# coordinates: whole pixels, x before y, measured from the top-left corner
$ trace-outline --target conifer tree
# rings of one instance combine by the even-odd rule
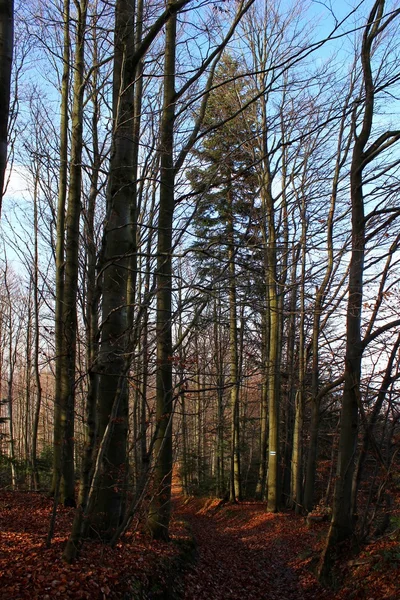
[[[229,307],[228,317],[230,337],[229,352],[230,374],[231,430],[230,500],[234,501],[241,498],[239,397],[240,387],[238,326],[237,287],[240,276],[240,263],[244,260],[243,251],[249,230],[249,219],[251,214],[255,189],[252,154],[247,147],[252,134],[254,120],[251,109],[242,110],[250,93],[241,79],[238,62],[227,53],[222,59],[216,73],[214,92],[210,96],[207,111],[203,125],[204,136],[201,146],[194,153],[200,164],[192,169],[189,176],[192,188],[201,195],[194,221],[194,232],[198,240],[193,246],[199,251],[198,264],[200,277],[213,289],[225,294]],[[224,280],[225,286],[219,285]]]

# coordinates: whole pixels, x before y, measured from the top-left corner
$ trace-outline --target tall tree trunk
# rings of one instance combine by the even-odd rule
[[[172,413],[173,409],[172,364],[171,296],[172,292],[172,232],[174,205],[174,179],[173,136],[175,116],[175,105],[174,100],[175,92],[176,14],[172,14],[166,25],[164,75],[164,93],[160,137],[161,155],[160,198],[158,226],[157,261],[157,362],[156,385],[156,417],[158,430],[155,446],[155,493],[149,511],[148,526],[152,536],[157,539],[169,539],[169,531],[172,470]]]
[[[39,356],[40,342],[40,321],[39,312],[40,308],[39,295],[39,254],[38,237],[39,233],[38,226],[38,197],[39,169],[35,175],[34,200],[34,254],[33,277],[33,300],[34,322],[34,338],[33,361],[33,367],[35,383],[36,401],[33,413],[31,459],[33,486],[36,492],[40,485],[39,474],[37,464],[37,447],[40,415],[42,400],[42,386],[40,378]]]
[[[114,405],[116,417],[111,424],[110,440],[105,451],[100,487],[92,520],[92,526],[104,539],[111,539],[121,520],[126,480],[126,451],[128,424],[128,411],[127,362],[125,358],[129,342],[128,327],[128,274],[135,248],[135,224],[130,220],[136,201],[133,188],[134,160],[133,119],[134,81],[137,63],[134,59],[134,0],[118,0],[116,4],[115,29],[115,45],[113,83],[113,115],[114,119],[113,142],[107,196],[107,217],[104,236],[105,247],[103,284],[102,321],[99,361],[100,378],[98,392],[98,438],[100,443],[107,430]]]
[[[264,365],[264,375],[262,384],[260,408],[260,460],[258,477],[256,489],[256,498],[264,501],[266,494],[267,464],[268,434],[268,386],[267,363],[267,356],[269,352],[269,310],[265,308],[262,315],[262,361]],[[266,306],[268,306],[268,298],[266,298]]]
[[[98,132],[100,113],[98,90],[98,74],[95,68],[92,77],[92,100],[93,104],[92,131],[93,140],[92,145],[93,158],[87,209],[85,223],[85,238],[87,246],[86,255],[87,264],[86,271],[86,280],[87,300],[85,313],[86,325],[86,339],[87,343],[86,360],[89,381],[85,406],[86,417],[85,422],[85,448],[78,500],[78,506],[85,506],[87,501],[94,451],[97,419],[96,414],[96,403],[98,391],[98,375],[97,371],[98,343],[99,292],[96,280],[96,263],[97,253],[95,237],[95,215],[98,193],[99,173],[101,166],[101,158],[99,149]],[[97,40],[94,38],[93,65],[97,63]],[[95,30],[96,22],[91,26]]]
[[[32,412],[31,408],[32,384],[32,339],[33,335],[32,330],[32,304],[31,297],[33,288],[32,277],[31,273],[27,303],[27,314],[26,343],[25,388],[25,415],[22,429],[24,441],[24,458],[26,467],[26,475],[28,477],[31,452],[30,454],[30,447],[31,439],[29,439],[30,429],[30,420]]]
[[[225,493],[224,440],[224,384],[223,361],[223,345],[221,339],[220,324],[220,313],[221,315],[220,304],[221,300],[219,292],[216,292],[216,297],[214,301],[214,341],[215,353],[214,358],[216,373],[217,401],[217,438],[216,461],[216,480],[217,482],[216,489],[218,497],[223,497]]]
[[[0,0],[0,216],[1,214],[2,201],[7,161],[7,152],[8,126],[10,99],[11,76],[13,52],[14,14],[14,4],[13,0]]]
[[[232,187],[231,174],[234,168],[228,167],[230,170],[228,186],[227,204],[228,208],[227,225],[228,261],[229,287],[229,344],[230,364],[231,410],[232,414],[231,437],[231,458],[230,481],[230,501],[234,502],[241,499],[240,445],[240,419],[239,396],[240,379],[239,374],[238,341],[237,318],[236,268],[236,251],[234,233],[234,221],[232,195]]]
[[[293,440],[292,461],[291,476],[292,474],[292,484],[291,489],[292,503],[295,507],[296,513],[300,513],[303,508],[303,486],[302,482],[303,468],[303,436],[304,416],[305,394],[306,349],[305,340],[305,293],[306,261],[306,246],[307,224],[305,209],[305,194],[302,195],[301,210],[302,229],[301,238],[301,272],[300,295],[300,306],[299,335],[298,386],[295,404],[295,416]]]
[[[87,0],[81,0],[78,9],[74,71],[71,144],[71,157],[66,222],[65,258],[62,315],[62,349],[60,359],[60,397],[55,401],[59,403],[61,416],[61,438],[60,442],[62,446],[61,463],[60,501],[66,506],[75,506],[74,447],[75,378],[76,369],[77,299],[79,260],[79,229],[81,204],[83,129],[84,67],[84,58],[87,6]]]
[[[374,41],[399,13],[399,9],[384,19],[384,0],[377,0],[369,16],[363,37],[361,52],[361,61],[363,77],[364,106],[361,114],[362,120],[360,132],[356,132],[357,105],[354,110],[354,143],[350,174],[350,184],[352,228],[351,236],[352,248],[349,272],[349,281],[347,315],[345,364],[338,460],[334,497],[332,520],[326,544],[319,567],[319,577],[323,580],[329,578],[332,561],[341,542],[349,538],[353,532],[354,523],[351,509],[352,485],[358,436],[358,410],[360,399],[361,362],[365,345],[361,337],[361,316],[362,310],[366,223],[364,215],[363,170],[368,163],[378,156],[381,151],[399,139],[399,131],[384,133],[367,148],[371,134],[374,112],[375,88],[371,65],[371,49]]]
[[[261,191],[263,207],[266,221],[265,241],[266,253],[266,281],[268,301],[269,335],[267,362],[267,383],[269,410],[269,434],[267,490],[267,512],[274,512],[278,511],[279,491],[279,374],[280,367],[279,362],[280,321],[276,267],[276,245],[277,241],[275,221],[274,199],[272,193],[268,159],[266,157],[263,186]]]
[[[17,351],[19,340],[19,331],[16,331],[13,325],[13,302],[8,275],[8,268],[6,263],[6,268],[4,274],[4,284],[7,301],[7,321],[8,337],[7,344],[8,364],[7,387],[7,398],[6,398],[8,417],[8,433],[9,439],[8,450],[8,454],[10,462],[11,480],[12,489],[15,490],[17,486],[17,480],[16,457],[14,431],[15,427],[14,420],[14,403],[13,394],[15,369],[17,356]]]
[[[292,261],[290,285],[289,314],[287,328],[286,359],[286,369],[288,376],[287,394],[285,416],[285,440],[283,460],[284,462],[284,468],[282,486],[282,498],[284,505],[289,504],[291,496],[291,480],[292,478],[291,465],[293,449],[294,425],[294,409],[296,400],[295,354],[296,332],[296,314],[298,294],[297,269],[302,245],[298,244],[293,248],[292,255]]]
[[[60,160],[59,183],[57,210],[56,255],[56,280],[55,311],[55,344],[56,348],[55,367],[56,374],[55,383],[54,430],[54,455],[53,476],[51,492],[55,494],[61,479],[62,447],[62,435],[61,406],[60,400],[61,396],[61,377],[62,369],[61,360],[64,350],[62,313],[63,309],[65,257],[65,217],[67,193],[68,163],[69,96],[70,58],[70,0],[64,0],[63,11],[64,34],[63,47],[63,69],[61,89],[60,128]]]
[[[90,188],[85,215],[84,236],[87,244],[86,253],[86,305],[85,312],[87,349],[86,354],[86,360],[88,375],[88,385],[85,403],[84,446],[78,496],[78,505],[74,518],[71,533],[63,553],[63,559],[69,562],[75,559],[81,542],[81,538],[87,534],[88,522],[84,520],[84,513],[88,501],[93,464],[96,435],[96,404],[98,388],[98,376],[96,366],[98,351],[98,325],[99,291],[96,280],[95,212],[98,193],[99,172],[101,165],[101,158],[99,150],[98,131],[100,112],[98,93],[98,71],[94,69],[91,80],[93,109],[92,122],[92,169],[90,175]],[[93,64],[97,64],[98,60],[96,30],[96,16],[94,16],[91,26],[94,33],[93,48]]]

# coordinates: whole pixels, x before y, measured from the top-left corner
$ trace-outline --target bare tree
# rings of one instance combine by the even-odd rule
[[[353,130],[354,140],[350,176],[350,186],[352,217],[352,245],[349,278],[344,379],[338,461],[332,520],[326,545],[319,568],[319,577],[324,580],[329,577],[333,557],[338,550],[338,544],[352,536],[354,529],[354,516],[351,510],[351,497],[358,433],[360,394],[360,384],[362,359],[365,348],[382,330],[378,330],[362,340],[362,317],[364,266],[366,247],[366,224],[363,172],[367,166],[400,139],[400,130],[387,130],[371,142],[377,87],[371,67],[374,46],[393,21],[400,16],[400,8],[385,14],[385,0],[376,0],[370,14],[363,35],[360,56],[363,79],[361,94],[355,102],[353,113]],[[392,220],[399,212],[390,210]],[[382,329],[387,329],[395,324],[388,322]],[[361,122],[359,132],[357,128],[359,118]]]
[[[12,64],[13,50],[14,9],[14,0],[1,0],[0,5],[0,105],[0,215],[1,213],[1,208],[7,160],[8,121],[9,117],[10,93]]]

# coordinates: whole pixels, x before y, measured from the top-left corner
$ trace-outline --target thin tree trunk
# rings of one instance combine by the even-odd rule
[[[214,341],[215,353],[214,358],[216,373],[217,401],[217,438],[216,461],[216,478],[217,484],[216,488],[218,497],[223,497],[225,493],[225,480],[224,457],[224,406],[223,402],[224,388],[223,359],[223,350],[219,325],[220,321],[220,296],[218,292],[214,302]]]
[[[39,312],[40,308],[39,297],[39,271],[38,222],[38,194],[39,172],[35,175],[34,202],[34,254],[33,277],[34,328],[33,368],[35,381],[36,401],[34,409],[32,428],[32,437],[31,458],[33,486],[36,492],[40,486],[39,474],[37,464],[37,447],[40,415],[42,400],[42,386],[40,378],[39,356],[40,344],[40,321]]]
[[[291,471],[291,464],[293,449],[294,425],[294,410],[296,398],[295,383],[295,354],[296,332],[296,318],[298,291],[297,270],[301,248],[301,244],[297,244],[293,249],[292,254],[292,262],[290,288],[291,290],[289,304],[288,331],[286,349],[286,369],[288,376],[288,388],[286,404],[285,427],[284,467],[282,486],[282,498],[284,505],[288,505],[290,501],[292,472]]]
[[[306,467],[306,473],[304,497],[304,506],[306,511],[311,511],[314,504],[314,493],[316,469],[318,452],[318,440],[321,398],[319,394],[319,340],[321,325],[320,326],[325,297],[330,285],[334,266],[333,228],[340,175],[343,166],[348,155],[351,139],[350,135],[342,154],[342,145],[345,133],[346,119],[350,98],[353,92],[354,83],[352,82],[344,105],[338,138],[335,168],[332,185],[331,201],[326,225],[327,233],[326,241],[327,251],[327,261],[325,273],[320,287],[316,289],[312,331],[312,368],[310,437]]]
[[[8,446],[8,454],[10,461],[11,481],[12,489],[16,491],[17,483],[16,456],[15,450],[14,427],[13,400],[13,393],[14,375],[17,355],[17,351],[19,332],[14,331],[13,322],[13,306],[10,286],[8,281],[7,264],[4,276],[4,282],[7,300],[8,334],[8,365],[7,388],[7,396],[8,426],[9,443]]]
[[[60,442],[62,446],[60,501],[66,506],[75,506],[74,447],[75,378],[76,366],[77,308],[76,306],[78,283],[79,259],[79,229],[81,206],[82,160],[83,134],[84,60],[87,5],[87,0],[82,0],[78,7],[79,16],[77,25],[73,91],[71,157],[66,225],[64,283],[62,313],[62,349],[60,358],[60,396],[57,400],[60,406],[61,420],[61,438]]]
[[[31,275],[27,301],[28,305],[27,320],[26,343],[26,357],[25,380],[25,413],[22,431],[23,431],[24,445],[24,454],[26,474],[27,478],[28,478],[30,462],[30,444],[31,440],[29,440],[30,426],[30,418],[32,413],[31,406],[32,387],[31,383],[32,373],[32,309],[31,296],[33,288],[32,277]],[[32,485],[30,481],[28,485]]]
[[[266,370],[267,361],[266,358],[269,352],[269,311],[265,309],[262,315],[262,361],[265,366],[264,373],[264,379],[262,383],[260,410],[260,460],[258,478],[256,489],[256,498],[264,501],[266,494],[267,464],[268,434],[268,376]],[[268,298],[266,298],[266,305],[268,305]]]
[[[64,37],[63,44],[63,69],[61,89],[60,128],[60,160],[59,183],[57,210],[56,255],[56,284],[55,307],[55,344],[56,348],[55,367],[56,374],[55,383],[54,428],[54,455],[53,476],[51,492],[54,496],[58,481],[61,477],[62,449],[61,386],[62,365],[61,361],[64,350],[62,313],[63,309],[64,285],[65,253],[65,217],[67,194],[68,162],[69,97],[70,55],[70,0],[64,0],[63,9]]]
[[[373,434],[374,428],[377,423],[380,412],[390,387],[393,383],[392,372],[393,366],[397,356],[400,345],[400,334],[399,334],[392,348],[375,404],[367,422],[365,422],[365,428],[361,443],[361,447],[355,467],[352,485],[352,513],[355,518],[357,515],[357,495],[369,446],[373,441]]]
[[[228,208],[228,220],[227,227],[228,249],[229,297],[229,343],[230,365],[231,407],[232,416],[231,437],[231,461],[230,484],[230,501],[235,502],[241,499],[240,444],[240,437],[239,378],[238,340],[237,323],[237,304],[236,281],[236,271],[235,256],[236,252],[234,236],[234,225],[232,195],[231,187],[233,183],[229,182],[227,202]]]
[[[292,487],[291,491],[292,499],[297,515],[303,510],[303,487],[302,483],[303,467],[303,439],[305,392],[306,349],[305,344],[305,288],[306,254],[306,245],[307,223],[305,211],[304,196],[303,194],[301,207],[302,223],[301,246],[302,257],[301,262],[300,310],[299,331],[299,342],[298,387],[295,404],[296,408],[295,413],[294,432],[293,436],[292,465],[291,471],[292,477]]]
[[[86,339],[87,343],[86,358],[88,374],[88,386],[85,403],[84,447],[78,496],[78,505],[73,521],[71,533],[63,553],[63,559],[69,562],[75,559],[82,539],[87,533],[88,521],[83,520],[88,501],[93,465],[96,435],[96,402],[98,390],[98,375],[96,371],[96,362],[98,354],[98,302],[99,296],[96,281],[95,211],[98,194],[98,187],[99,171],[101,164],[98,139],[99,106],[98,95],[98,74],[95,68],[92,77],[92,99],[93,105],[92,128],[92,146],[93,158],[91,174],[91,181],[85,218],[85,238],[87,246],[87,265],[86,280],[87,298],[85,315],[86,323]],[[93,64],[97,64],[97,40],[95,36],[93,43]],[[92,25],[92,31],[96,30],[95,16]]]

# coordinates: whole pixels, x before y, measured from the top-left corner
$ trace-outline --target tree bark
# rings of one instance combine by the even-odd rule
[[[64,506],[75,506],[74,431],[77,318],[77,300],[79,261],[79,228],[81,208],[82,159],[83,139],[83,110],[84,88],[84,59],[87,7],[87,0],[82,0],[78,8],[79,15],[77,26],[74,71],[71,146],[71,156],[66,221],[64,284],[61,313],[62,324],[61,339],[62,349],[59,357],[60,397],[55,399],[59,404],[61,420],[61,438],[58,442],[62,445],[61,460],[61,474],[60,499]]]
[[[176,31],[177,19],[174,13],[167,22],[165,36],[164,93],[160,137],[161,153],[160,196],[158,227],[157,260],[157,346],[156,397],[156,417],[158,430],[155,445],[155,458],[156,462],[154,476],[155,491],[149,511],[148,527],[152,536],[156,539],[168,540],[171,508],[172,458],[172,419],[173,403],[172,358],[173,354],[171,320],[172,282],[172,234],[174,203],[174,182],[175,178],[173,150],[175,113],[175,83]]]
[[[62,433],[61,410],[61,375],[62,371],[61,360],[64,351],[63,336],[63,324],[62,319],[64,287],[65,251],[65,217],[67,194],[68,162],[69,97],[70,57],[70,0],[64,0],[63,11],[64,34],[63,47],[63,70],[61,87],[60,130],[60,159],[59,182],[57,209],[56,253],[55,257],[56,263],[56,280],[55,285],[56,289],[55,302],[55,344],[56,348],[55,365],[56,374],[55,379],[54,431],[54,453],[53,476],[51,492],[54,496],[61,474],[62,452]]]
[[[0,216],[1,210],[7,160],[8,118],[9,120],[10,95],[13,49],[14,23],[14,4],[13,0],[0,0]]]
[[[104,239],[102,319],[98,369],[100,373],[98,392],[98,441],[102,440],[108,427],[113,405],[117,402],[116,416],[110,425],[112,429],[112,442],[107,445],[102,470],[101,482],[94,511],[91,517],[91,527],[104,539],[110,540],[121,522],[126,480],[126,451],[128,424],[128,398],[126,354],[129,345],[128,324],[128,274],[135,248],[135,225],[131,219],[136,201],[134,190],[134,153],[133,120],[134,80],[136,69],[134,27],[134,0],[119,0],[116,4],[115,22],[113,88],[113,141],[107,195],[107,220],[105,226]]]
[[[276,260],[276,236],[274,202],[272,194],[269,164],[265,164],[264,183],[261,193],[266,222],[265,242],[266,246],[266,281],[268,301],[269,321],[269,339],[267,361],[267,384],[269,409],[268,464],[267,487],[267,512],[274,512],[278,511],[279,495],[279,474],[278,470],[279,464],[279,372],[280,368],[279,361],[280,318],[277,285]]]
[[[377,0],[369,16],[363,37],[361,52],[364,100],[361,129],[359,135],[356,130],[357,104],[354,110],[354,143],[350,174],[350,184],[352,229],[351,236],[352,247],[349,274],[344,381],[337,472],[334,495],[332,522],[318,572],[320,579],[325,580],[329,579],[332,563],[341,543],[352,535],[354,528],[353,514],[351,510],[352,488],[358,437],[358,410],[360,399],[360,385],[362,357],[365,345],[361,337],[361,318],[362,310],[366,223],[364,213],[363,168],[386,147],[387,136],[381,136],[366,149],[371,134],[374,112],[375,88],[371,65],[371,50],[374,40],[399,13],[399,9],[384,20],[384,0]],[[387,134],[392,138],[392,143],[399,138],[399,131]]]

